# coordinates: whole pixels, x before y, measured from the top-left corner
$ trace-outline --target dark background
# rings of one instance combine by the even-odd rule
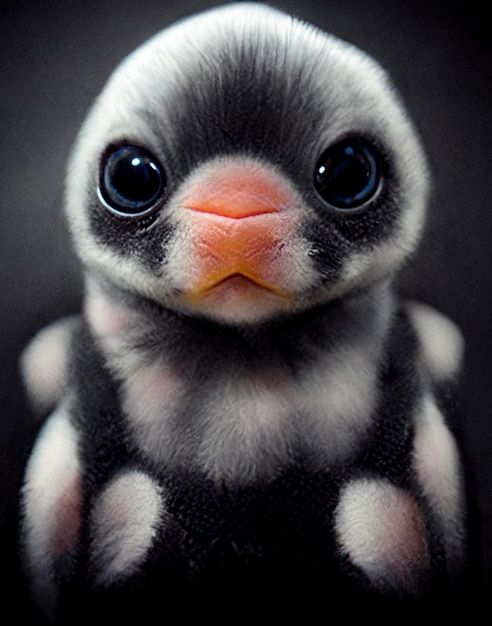
[[[81,285],[78,267],[71,251],[61,211],[65,165],[73,140],[90,104],[117,63],[140,43],[175,19],[221,2],[130,0],[7,2],[0,3],[0,519],[0,568],[5,584],[0,584],[3,610],[12,603],[18,618],[25,614],[36,624],[24,596],[19,600],[12,594],[22,589],[16,566],[16,516],[17,494],[27,454],[39,426],[27,411],[19,381],[17,362],[21,349],[38,329],[56,318],[80,309]],[[419,128],[430,159],[434,183],[428,226],[421,251],[401,277],[401,291],[435,306],[460,324],[467,341],[466,367],[463,389],[463,445],[467,467],[472,477],[474,537],[479,557],[479,582],[489,589],[492,578],[492,380],[490,319],[492,308],[491,253],[492,219],[489,200],[492,190],[492,38],[485,3],[411,0],[279,0],[271,4],[313,22],[369,52],[389,70]]]

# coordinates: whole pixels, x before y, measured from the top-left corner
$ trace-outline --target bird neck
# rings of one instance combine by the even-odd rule
[[[270,364],[284,366],[294,370],[316,359],[318,355],[337,354],[346,347],[352,348],[359,346],[362,351],[373,351],[383,344],[395,307],[395,300],[388,284],[383,283],[303,312],[286,317],[281,317],[256,325],[231,326],[169,310],[149,300],[123,290],[103,279],[90,277],[87,281],[85,304],[85,314],[92,332],[106,353],[142,352],[149,359],[163,358],[178,362],[209,363],[212,354],[215,368],[221,366],[227,369],[232,364],[254,369]]]

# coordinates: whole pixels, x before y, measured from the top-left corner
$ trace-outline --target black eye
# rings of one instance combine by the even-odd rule
[[[316,166],[315,175],[315,187],[320,196],[329,204],[339,209],[355,209],[369,201],[378,192],[380,177],[380,170],[378,157],[374,150],[368,145],[359,140],[346,140],[330,147],[321,156]]]
[[[154,207],[162,196],[165,189],[165,178],[163,169],[155,158],[147,151],[139,147],[130,145],[123,145],[108,154],[102,166],[99,192],[105,206],[117,214],[128,216],[140,216]]]

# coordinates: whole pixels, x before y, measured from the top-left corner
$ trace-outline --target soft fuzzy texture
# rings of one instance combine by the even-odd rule
[[[237,4],[193,17],[159,34],[129,57],[113,75],[85,123],[70,163],[66,199],[67,216],[86,277],[85,306],[80,318],[60,322],[34,340],[23,361],[26,383],[41,410],[52,409],[28,464],[22,497],[24,558],[34,591],[47,614],[60,622],[74,615],[153,615],[166,589],[166,606],[204,591],[210,603],[224,592],[243,602],[256,598],[296,608],[328,587],[335,597],[411,599],[440,595],[459,575],[465,549],[463,502],[459,454],[448,426],[462,353],[462,338],[453,324],[424,305],[400,303],[390,287],[393,276],[414,250],[423,227],[428,186],[427,163],[415,132],[383,69],[357,49],[277,11],[256,4]],[[369,142],[378,154],[382,179],[370,198],[355,210],[338,210],[319,195],[313,183],[315,166],[326,149],[350,137]],[[108,152],[124,143],[148,149],[165,173],[165,188],[155,205],[135,217],[108,205],[100,175]]]

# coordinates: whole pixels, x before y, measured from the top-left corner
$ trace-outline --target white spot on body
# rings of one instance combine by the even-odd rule
[[[341,492],[340,501],[335,512],[335,529],[341,549],[355,566],[361,568],[375,586],[381,589],[413,594],[420,591],[430,564],[424,532],[424,525],[421,512],[417,503],[409,493],[382,479],[363,478],[354,480],[346,485]]]
[[[249,371],[234,361],[223,363],[217,371],[212,365],[201,371],[193,357],[183,356],[184,361],[179,367],[167,361],[165,354],[155,355],[129,333],[117,341],[108,352],[108,363],[122,383],[124,409],[134,440],[141,450],[155,461],[177,468],[190,463],[217,480],[245,483],[273,476],[290,462],[293,450],[300,446],[310,451],[310,461],[319,468],[325,468],[347,457],[362,440],[369,424],[377,399],[377,374],[386,324],[393,310],[393,302],[390,298],[382,307],[383,298],[378,296],[378,310],[369,312],[371,305],[364,301],[366,316],[363,336],[352,344],[352,336],[334,350],[325,350],[312,346],[309,368],[294,377],[288,367],[265,365],[254,371]]]
[[[78,452],[78,436],[70,422],[68,406],[64,403],[53,413],[41,431],[27,466],[22,494],[23,516],[22,536],[26,562],[31,578],[34,594],[48,613],[53,609],[56,599],[56,571],[57,559],[69,553],[76,545],[80,529],[82,500],[81,479],[81,467]]]
[[[424,493],[428,497],[438,516],[442,527],[447,556],[451,571],[455,570],[461,560],[463,549],[463,525],[462,510],[463,506],[462,485],[459,456],[455,441],[451,433],[445,424],[443,417],[431,396],[427,395],[423,401],[421,410],[417,416],[414,450],[415,465]]]
[[[432,375],[439,379],[451,378],[459,372],[463,358],[464,344],[462,336],[456,325],[449,319],[432,308],[419,303],[410,303],[409,310],[412,321],[419,336],[421,344],[422,356]]]
[[[87,300],[86,309],[87,318],[92,329],[97,337],[105,337],[120,336],[127,330],[129,322],[128,315],[128,311],[123,307],[117,305],[113,302],[101,292],[95,294],[93,289],[90,296]]]
[[[143,562],[158,530],[164,522],[165,514],[161,489],[147,474],[135,470],[125,472],[109,482],[97,499],[91,515],[91,557],[97,584],[108,585],[127,577],[134,573]]]
[[[151,453],[152,458],[165,459],[172,435],[169,431],[171,418],[175,415],[178,404],[183,395],[185,390],[183,378],[174,367],[158,360],[147,363],[143,357],[139,362],[135,360],[127,371],[128,375],[124,381],[124,392],[123,405],[136,439],[144,450]]]
[[[359,346],[342,349],[319,360],[306,377],[295,380],[287,370],[266,368],[250,374],[234,367],[218,376],[212,371],[198,386],[191,369],[182,372],[158,359],[150,360],[149,355],[135,350],[126,362],[123,382],[125,411],[136,442],[154,460],[174,466],[192,462],[215,479],[245,484],[260,478],[272,477],[290,462],[293,449],[300,444],[311,450],[311,462],[320,467],[326,467],[347,457],[360,442],[369,424],[376,400],[376,377],[379,348],[363,350]],[[186,414],[190,393],[195,397],[192,417]]]
[[[45,328],[36,335],[22,355],[21,368],[28,394],[33,405],[38,411],[43,412],[53,408],[61,398],[66,380],[71,337],[77,321],[77,317],[70,317],[58,321]]]
[[[204,425],[203,436],[198,449],[198,461],[202,468],[215,479],[231,481],[235,483],[246,484],[261,476],[272,476],[288,463],[292,436],[291,416],[295,399],[292,382],[288,376],[271,377],[267,375],[267,380],[263,381],[261,375],[226,380],[220,386],[220,392],[211,397],[209,406],[204,414]]]
[[[126,406],[128,411],[133,414],[142,416],[156,410],[161,412],[173,392],[179,388],[181,382],[181,378],[175,369],[168,365],[162,364],[159,362],[155,362],[146,366],[144,365],[129,379],[126,382],[127,395]],[[157,416],[149,416],[144,420],[147,421]]]
[[[124,352],[127,347],[127,335],[140,324],[145,324],[143,316],[114,299],[97,280],[91,277],[86,278],[86,293],[84,307],[86,317],[93,334],[100,345],[109,355]]]
[[[321,360],[317,368],[309,371],[301,381],[302,391],[297,398],[298,404],[296,408],[300,417],[300,432],[303,439],[316,453],[316,459],[325,466],[344,459],[360,441],[370,423],[377,398],[377,390],[376,385],[379,351],[375,346],[343,347]]]

